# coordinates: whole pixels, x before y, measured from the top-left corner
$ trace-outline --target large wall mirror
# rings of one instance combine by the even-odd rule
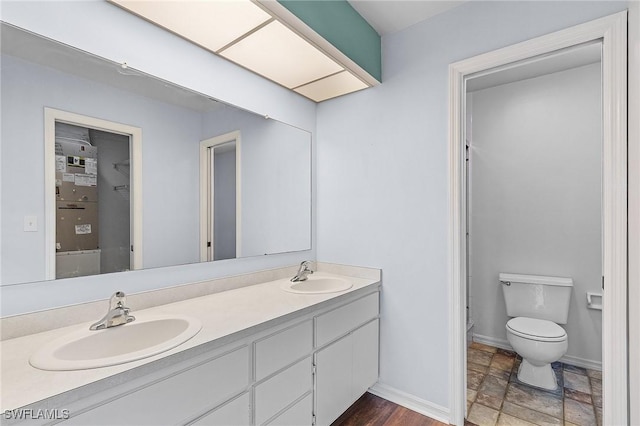
[[[311,134],[304,130],[242,110],[118,64],[2,23],[1,51],[2,270],[1,284],[13,284],[244,257],[307,250],[311,249]]]

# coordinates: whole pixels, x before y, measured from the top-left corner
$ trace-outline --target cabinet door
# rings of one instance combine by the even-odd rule
[[[329,425],[343,413],[352,403],[351,375],[352,367],[352,336],[348,335],[326,347],[316,353],[316,423],[320,426]]]
[[[377,319],[352,332],[353,354],[352,387],[352,400],[355,401],[362,395],[378,380],[379,372],[379,321]]]
[[[310,356],[256,386],[254,395],[255,425],[262,425],[279,412],[295,401],[307,392],[312,390],[312,361]]]
[[[377,381],[378,377],[379,341],[379,320],[376,319],[355,330],[346,336],[316,353],[316,421],[319,426],[329,425],[336,419]]]
[[[194,422],[189,426],[245,426],[251,424],[250,407],[250,401],[249,392],[242,394],[242,395]]]
[[[308,393],[305,397],[287,409],[277,417],[269,422],[267,426],[308,426],[312,424],[312,413],[313,409],[312,404],[312,393]]]

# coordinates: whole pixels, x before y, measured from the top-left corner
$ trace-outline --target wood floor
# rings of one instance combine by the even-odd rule
[[[447,426],[446,424],[435,420],[376,396],[369,393],[366,393],[357,401],[330,426],[435,426]]]

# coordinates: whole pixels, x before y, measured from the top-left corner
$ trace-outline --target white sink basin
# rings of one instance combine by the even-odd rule
[[[317,294],[338,292],[349,289],[354,285],[349,281],[341,278],[329,277],[319,277],[309,276],[306,281],[292,282],[288,280],[282,285],[282,289],[288,292],[304,294]]]
[[[44,370],[79,370],[116,365],[152,356],[173,348],[185,342],[199,332],[202,326],[199,320],[190,317],[177,315],[167,316],[156,316],[140,319],[128,324],[95,331],[89,330],[88,326],[84,329],[68,334],[50,342],[32,355],[29,361],[32,366]]]

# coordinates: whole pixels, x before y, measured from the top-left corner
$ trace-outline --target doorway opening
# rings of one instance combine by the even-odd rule
[[[596,423],[602,414],[602,179],[601,42],[594,42],[529,60],[521,64],[478,76],[470,75],[466,81],[466,120],[465,124],[467,257],[467,366],[468,422],[484,425],[492,416],[501,421],[517,419],[527,421],[543,418],[546,422]]]
[[[200,195],[201,199],[200,226],[201,241],[200,246],[201,261],[208,261],[240,258],[241,248],[241,217],[240,213],[241,199],[240,182],[241,176],[240,155],[241,149],[240,132],[236,131],[202,141],[200,145]]]
[[[68,112],[45,108],[46,203],[47,279],[68,278],[116,272],[142,268],[141,189],[141,160],[140,155],[141,129]]]
[[[451,399],[451,424],[463,424],[467,407],[467,310],[467,278],[470,274],[468,250],[474,247],[466,241],[469,230],[473,236],[473,223],[467,224],[467,199],[466,140],[467,88],[471,83],[470,76],[492,75],[499,71],[511,69],[523,63],[549,56],[570,48],[596,42],[602,42],[602,193],[602,245],[602,369],[604,373],[602,384],[602,424],[627,424],[627,377],[626,294],[627,290],[626,174],[626,12],[617,14],[459,62],[450,66],[450,136],[449,140],[451,220],[450,230],[451,266],[450,352],[453,359],[450,367]],[[496,306],[504,306],[502,295],[496,292],[494,299]],[[535,192],[528,188],[516,188],[532,197],[536,196]],[[520,164],[503,161],[498,167]],[[515,273],[520,272],[512,269],[498,271]],[[478,212],[472,202],[472,216]],[[577,300],[583,307],[587,300]],[[475,283],[478,277],[474,274],[471,281]],[[496,275],[495,286],[499,286]]]

